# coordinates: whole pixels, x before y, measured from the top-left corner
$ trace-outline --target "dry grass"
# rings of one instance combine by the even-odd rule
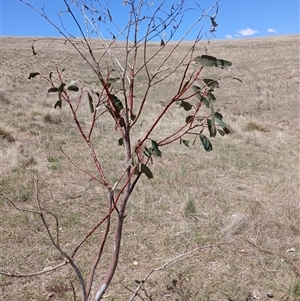
[[[288,36],[275,38],[212,42],[209,47],[210,54],[232,61],[235,66],[229,75],[241,78],[243,83],[229,79],[222,80],[217,94],[218,108],[230,125],[232,134],[214,141],[214,151],[206,154],[200,145],[188,148],[180,145],[163,148],[163,159],[156,160],[151,168],[154,173],[154,180],[142,179],[129,202],[119,266],[105,300],[128,300],[137,286],[136,280],[142,280],[152,268],[156,268],[179,254],[208,245],[224,242],[229,244],[197,251],[187,258],[174,262],[161,271],[152,274],[140,294],[146,300],[198,301],[225,300],[244,301],[256,298],[260,300],[300,300],[300,281],[288,260],[300,266],[299,141],[299,36]],[[1,189],[23,208],[34,207],[33,176],[39,174],[42,205],[58,215],[60,222],[61,245],[69,252],[100,217],[105,207],[105,191],[73,168],[59,150],[59,145],[80,165],[94,171],[89,155],[66,108],[54,110],[55,97],[47,94],[48,85],[39,80],[27,80],[29,72],[40,71],[47,74],[58,65],[66,70],[67,81],[78,80],[97,89],[95,77],[79,59],[77,54],[61,42],[49,44],[49,40],[42,40],[36,45],[37,56],[32,56],[30,39],[2,38],[0,113],[1,117],[0,136]],[[41,222],[36,216],[16,211],[4,199],[0,199],[0,232],[1,238],[0,271],[31,273],[59,263],[62,259],[49,241]],[[67,267],[56,272],[33,278],[8,278],[0,275],[0,300],[72,300],[70,280],[79,288],[72,270]],[[97,128],[98,132],[94,137],[110,180],[117,180],[116,166],[122,166],[122,149],[117,147],[117,139],[112,140],[115,126],[105,121]],[[155,117],[148,112],[155,112],[171,92],[179,76],[176,75],[152,94],[147,114],[143,118],[146,124]],[[90,239],[75,260],[87,274],[97,240]],[[167,129],[161,123],[155,135],[159,136],[171,129],[183,116],[179,109],[168,115],[172,120]],[[108,245],[96,282],[100,284],[110,251]],[[141,96],[143,89],[143,78],[141,74],[139,89],[137,99]],[[261,251],[246,241],[273,252],[272,254]],[[88,124],[88,104],[86,113],[82,111],[82,118]],[[205,77],[213,76],[216,71],[206,70]],[[137,138],[145,128],[141,127],[135,134]],[[199,47],[199,55],[203,54],[203,49]]]

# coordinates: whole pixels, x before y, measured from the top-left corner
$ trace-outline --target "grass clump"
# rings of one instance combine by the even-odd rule
[[[9,104],[10,103],[9,99],[8,99],[3,91],[0,91],[0,102],[3,104]]]
[[[253,131],[267,132],[269,132],[269,130],[266,126],[259,123],[255,121],[249,121],[249,123],[248,121],[244,127],[244,130],[248,132]]]
[[[0,126],[0,137],[3,139],[7,140],[9,142],[15,142],[15,139],[11,133],[11,132],[4,128],[5,127]]]
[[[184,214],[186,218],[194,218],[196,214],[196,210],[195,199],[191,196],[189,194],[189,196],[184,208]]]
[[[54,123],[54,121],[52,115],[50,113],[46,113],[48,114],[44,115],[44,122],[49,123]]]
[[[291,296],[293,297],[295,301],[300,301],[300,283],[299,281],[297,282],[291,287],[290,292]]]

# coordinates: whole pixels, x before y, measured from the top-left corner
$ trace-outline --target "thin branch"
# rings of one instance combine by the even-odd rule
[[[288,262],[292,267],[293,268],[295,273],[297,277],[300,277],[300,266],[299,266],[285,255],[283,253],[279,252],[272,251],[259,246],[252,242],[247,239],[240,237],[239,238],[241,239],[257,249],[261,252],[267,253],[268,254],[275,255],[282,258]]]
[[[130,301],[132,301],[137,295],[140,289],[142,289],[143,286],[150,276],[155,272],[163,270],[165,268],[172,263],[184,257],[188,257],[189,258],[188,256],[191,255],[197,251],[219,247],[222,245],[228,245],[231,243],[226,242],[222,242],[217,244],[212,245],[208,245],[203,247],[196,248],[188,252],[180,254],[164,263],[164,264],[157,268],[152,269],[140,282],[139,286],[136,289],[134,293],[129,300]],[[195,256],[197,255],[192,255]]]
[[[71,265],[77,276],[81,285],[83,296],[83,301],[87,301],[85,280],[84,282],[83,276],[79,268],[72,258],[65,252],[62,250],[60,246],[58,241],[55,241],[53,236],[46,221],[43,211],[41,207],[41,204],[39,196],[38,187],[38,179],[36,179],[34,183],[35,186],[36,198],[37,205],[41,219],[53,245],[61,254],[68,262]]]
[[[28,277],[32,277],[40,275],[51,272],[52,271],[56,270],[70,263],[67,260],[53,267],[47,267],[45,268],[41,271],[36,272],[27,274],[15,273],[11,273],[0,271],[0,274],[6,276],[10,277],[23,278]]]
[[[41,213],[38,211],[27,209],[20,208],[16,205],[15,204],[10,198],[3,193],[0,194],[0,195],[4,197],[15,209],[21,211],[30,213],[39,214]]]
[[[60,150],[71,164],[76,168],[87,175],[92,179],[97,181],[98,182],[103,185],[105,185],[105,183],[92,174],[90,173],[89,172],[78,165],[68,156],[64,150],[60,147]]]

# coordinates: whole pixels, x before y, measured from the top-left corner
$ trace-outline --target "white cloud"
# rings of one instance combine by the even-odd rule
[[[231,39],[232,37],[232,35],[226,35],[224,36],[228,39]]]
[[[276,30],[272,28],[268,28],[267,32],[268,31],[270,33],[278,33],[278,30]]]
[[[243,36],[251,36],[259,32],[256,30],[254,30],[250,28],[245,28],[247,29],[242,29],[238,31],[239,34]]]

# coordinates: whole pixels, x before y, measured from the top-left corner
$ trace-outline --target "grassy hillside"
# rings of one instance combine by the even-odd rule
[[[142,280],[149,272],[181,254],[192,252],[173,261],[162,270],[153,272],[135,300],[210,301],[230,300],[243,301],[255,299],[264,300],[300,301],[300,281],[298,276],[300,267],[299,129],[299,36],[287,36],[262,39],[216,41],[198,46],[197,55],[204,55],[204,46],[208,46],[209,54],[234,62],[232,70],[222,74],[241,79],[244,83],[228,78],[220,82],[220,88],[215,94],[217,98],[216,106],[230,126],[231,135],[213,140],[214,151],[207,154],[199,144],[189,148],[179,145],[163,148],[163,158],[155,160],[151,168],[155,179],[143,178],[131,197],[125,221],[124,236],[118,268],[105,300],[128,300],[138,285],[136,280]],[[106,201],[104,189],[74,167],[60,150],[61,147],[72,161],[92,172],[96,171],[88,152],[66,107],[54,110],[55,96],[47,93],[48,84],[38,79],[28,79],[29,73],[38,71],[47,74],[58,66],[65,69],[66,81],[75,80],[97,91],[97,79],[75,51],[61,41],[42,39],[35,46],[36,56],[32,55],[30,38],[1,38],[0,140],[1,191],[23,209],[35,208],[34,177],[39,176],[39,197],[44,208],[56,214],[60,222],[59,226],[60,244],[69,253],[104,213]],[[40,220],[36,215],[16,210],[5,198],[0,197],[0,271],[29,274],[60,263],[63,259],[52,245]],[[71,280],[79,292],[79,285],[71,268],[66,266],[59,270],[32,278],[12,278],[0,275],[0,300],[72,300]],[[115,165],[123,167],[123,153],[114,136],[115,126],[103,117],[93,138],[103,159],[103,166],[110,180],[117,180]],[[137,139],[173,90],[180,77],[176,74],[151,94],[146,113],[141,119],[145,122],[134,134]],[[97,238],[88,241],[76,256],[76,261],[87,274],[97,245]],[[158,137],[174,127],[184,116],[184,111],[180,109],[171,112],[154,133]],[[101,283],[110,251],[109,245],[98,272],[96,284]],[[142,97],[145,80],[141,74],[136,99]],[[81,120],[89,125],[89,104],[82,112]],[[122,60],[122,44],[113,50],[117,58]],[[204,70],[205,77],[216,75],[216,71]],[[174,56],[174,61],[179,60],[181,49]],[[188,41],[180,47],[190,47]],[[153,51],[160,46],[152,44]],[[49,216],[49,224],[55,222]]]

